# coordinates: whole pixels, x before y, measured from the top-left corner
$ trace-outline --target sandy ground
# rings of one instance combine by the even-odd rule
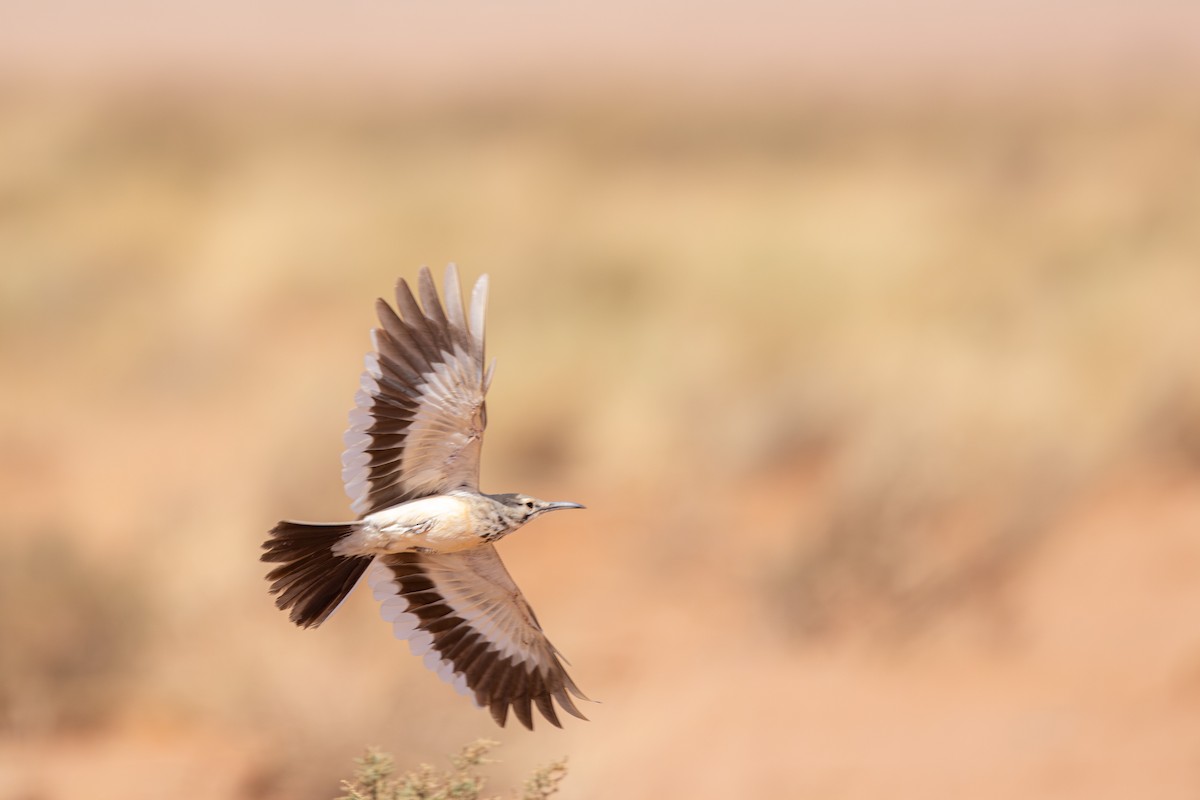
[[[524,763],[533,752],[570,754],[564,797],[749,796],[922,797],[963,793],[976,797],[1192,797],[1199,786],[1200,641],[1191,622],[1200,612],[1200,490],[1189,478],[1136,476],[1115,480],[1074,508],[1037,562],[1005,591],[998,622],[950,616],[940,627],[897,649],[855,637],[806,647],[780,641],[734,568],[724,581],[678,574],[606,598],[606,577],[628,559],[615,546],[567,586],[544,577],[531,582],[558,629],[587,628],[567,635],[579,678],[604,704],[588,708],[593,720],[562,733],[505,734],[508,761]],[[221,727],[142,718],[92,733],[5,742],[1,789],[5,797],[149,797],[182,793],[195,798],[275,796],[280,786],[265,738]],[[550,555],[511,560],[531,576]],[[441,687],[410,670],[410,679],[432,694]],[[403,671],[405,653],[380,651]],[[603,536],[603,523],[571,534]],[[438,708],[454,703],[449,695],[430,700]],[[591,604],[604,605],[605,614],[587,613]]]

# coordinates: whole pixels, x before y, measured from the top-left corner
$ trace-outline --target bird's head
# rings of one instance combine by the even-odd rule
[[[490,496],[504,507],[506,514],[517,525],[523,524],[540,515],[549,511],[565,509],[581,509],[585,507],[578,503],[562,501],[546,501],[518,493],[509,493]]]

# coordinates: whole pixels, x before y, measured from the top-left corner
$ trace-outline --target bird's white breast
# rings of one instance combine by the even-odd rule
[[[342,555],[380,554],[422,549],[438,552],[453,552],[477,546],[484,541],[474,533],[469,500],[453,495],[439,495],[418,499],[379,511],[364,518],[360,528],[337,545],[334,550]]]

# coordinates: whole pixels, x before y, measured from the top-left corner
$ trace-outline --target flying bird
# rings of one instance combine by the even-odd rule
[[[381,298],[376,303],[380,326],[371,331],[374,350],[368,354],[345,440],[342,475],[356,521],[335,523],[279,522],[263,545],[262,561],[279,564],[266,575],[276,604],[300,627],[317,627],[333,613],[364,575],[397,637],[408,641],[414,655],[504,725],[510,708],[524,726],[533,730],[532,706],[552,724],[561,728],[554,701],[566,712],[585,720],[570,696],[584,699],[497,553],[494,543],[545,512],[584,507],[574,502],[548,502],[518,493],[488,494],[479,491],[480,450],[487,419],[485,399],[495,364],[484,366],[484,321],[488,283],[486,274],[474,284],[468,314],[463,303],[457,271],[452,263],[444,274],[444,308],[428,268],[420,269],[416,296],[403,278],[397,282],[395,310]]]

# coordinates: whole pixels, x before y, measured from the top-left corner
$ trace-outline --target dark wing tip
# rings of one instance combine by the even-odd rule
[[[509,699],[513,711],[524,727],[531,731],[533,730],[533,721],[531,703],[532,698],[527,694],[523,694]]]
[[[499,727],[503,728],[506,725],[509,703],[495,700],[489,705],[489,710],[493,719]]]
[[[554,673],[542,674],[539,670],[527,671],[516,665],[500,666],[505,674],[496,675],[495,671],[476,691],[477,705],[486,706],[497,724],[504,728],[510,708],[521,725],[530,731],[534,730],[534,707],[552,726],[562,729],[559,709],[583,721],[589,720],[577,707],[571,697],[572,692],[582,697],[564,673]]]

